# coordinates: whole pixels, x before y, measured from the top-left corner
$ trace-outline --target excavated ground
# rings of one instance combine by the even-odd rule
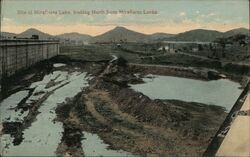
[[[142,80],[134,76],[132,70],[125,65],[118,65],[115,63],[110,63],[96,78],[90,81],[90,85],[84,92],[80,93],[72,100],[67,103],[60,105],[57,109],[58,119],[56,120],[63,122],[65,130],[63,139],[58,149],[58,155],[69,154],[76,157],[82,150],[79,146],[79,138],[84,138],[80,131],[86,131],[98,134],[104,142],[110,145],[112,149],[120,150],[121,149],[132,153],[138,155],[181,156],[201,156],[205,149],[223,121],[226,115],[223,108],[215,106],[211,106],[198,103],[190,103],[174,100],[152,100],[146,96],[133,90],[128,88],[128,84],[142,82]]]
[[[110,149],[123,150],[137,155],[180,156],[201,156],[207,147],[212,138],[227,115],[222,107],[206,105],[198,103],[186,102],[174,100],[153,100],[146,96],[129,88],[129,84],[139,83],[143,80],[135,76],[134,73],[139,72],[135,69],[131,69],[124,63],[117,60],[109,63],[104,63],[87,62],[83,63],[79,62],[68,62],[69,66],[65,67],[73,70],[77,67],[90,74],[95,77],[89,81],[89,86],[73,98],[67,100],[56,108],[57,117],[55,120],[63,123],[63,135],[56,151],[57,156],[84,156],[84,152],[81,141],[85,138],[82,132],[85,131],[97,134],[104,142],[110,145]],[[35,120],[39,103],[32,108],[28,108],[20,103],[19,107],[25,110],[29,110],[29,114],[26,118],[23,124],[5,123],[1,126],[3,133],[13,134],[18,144],[22,142],[22,131],[29,126]],[[49,67],[42,70],[30,71],[15,79],[16,83],[9,87],[8,94],[19,89],[23,89],[35,80],[39,80],[48,72],[52,69],[52,65],[57,59],[53,61],[45,64]],[[44,101],[40,99],[40,104]],[[20,80],[27,80],[23,82]]]

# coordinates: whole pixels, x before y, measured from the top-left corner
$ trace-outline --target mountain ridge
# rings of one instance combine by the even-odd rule
[[[129,42],[137,42],[145,39],[148,36],[145,34],[141,33],[131,30],[128,29],[124,27],[123,27],[118,26],[113,29],[106,32],[100,35],[98,35],[90,39],[89,42],[93,43],[100,42],[122,42],[120,41]]]
[[[17,34],[17,37],[24,38],[29,38],[33,35],[39,35],[39,39],[45,39],[52,38],[53,36],[47,33],[46,33],[34,28],[29,28],[31,29],[28,29],[23,32],[19,34]]]
[[[68,39],[80,41],[86,41],[91,38],[93,37],[91,35],[83,34],[76,32],[72,32],[70,33],[65,33],[57,35],[55,37],[63,39]]]
[[[51,35],[34,28],[27,29],[27,30],[19,34],[12,33],[6,32],[1,32],[2,37],[3,36],[12,37],[16,36],[22,38],[29,38],[33,35],[39,35],[40,40],[41,39],[49,39],[53,38],[66,39],[83,41],[87,41],[92,43],[101,42],[134,42],[157,41],[162,41],[166,40],[175,41],[213,41],[217,38],[223,37],[227,37],[232,36],[238,34],[242,34],[249,35],[249,29],[243,27],[234,29],[228,31],[222,32],[214,30],[202,29],[196,29],[176,34],[165,33],[159,32],[151,34],[146,34],[138,32],[128,29],[125,27],[118,26],[102,34],[96,36],[92,36],[87,34],[83,34],[76,32],[65,33],[57,35]]]

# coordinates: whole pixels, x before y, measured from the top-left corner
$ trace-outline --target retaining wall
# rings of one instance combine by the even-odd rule
[[[55,56],[59,54],[59,42],[55,41],[45,40],[0,40],[0,79],[1,81],[3,77],[8,77],[16,73],[16,72],[29,67],[38,62]]]

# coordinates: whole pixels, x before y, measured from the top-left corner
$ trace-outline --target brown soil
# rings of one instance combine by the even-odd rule
[[[129,83],[141,82],[141,80],[132,75],[126,66],[119,66],[114,63],[110,63],[97,77],[90,81],[90,86],[71,101],[61,105],[57,108],[58,120],[63,122],[65,130],[65,136],[68,138],[75,134],[78,135],[78,130],[87,131],[98,134],[104,142],[109,144],[114,149],[120,149],[140,155],[173,156],[201,156],[211,139],[215,134],[226,115],[223,108],[215,106],[209,106],[204,104],[183,102],[174,100],[152,100],[143,94],[135,92],[127,87]],[[63,140],[58,149],[61,154],[70,154],[77,157],[78,152],[71,148],[70,144],[67,144],[67,140]],[[67,134],[69,128],[75,133]],[[79,143],[80,139],[76,139],[75,143]]]
[[[56,151],[58,156],[84,156],[84,151],[81,146],[81,141],[84,137],[81,131],[86,131],[98,134],[105,143],[109,144],[111,149],[121,149],[136,154],[144,156],[201,156],[205,149],[223,121],[226,115],[223,108],[219,107],[196,103],[191,103],[173,100],[153,100],[142,94],[134,91],[128,87],[128,84],[142,82],[142,79],[138,78],[133,75],[137,70],[127,66],[126,64],[98,62],[68,62],[66,58],[65,61],[68,65],[65,70],[74,72],[76,67],[80,70],[85,71],[96,77],[89,82],[90,86],[78,94],[72,99],[67,99],[65,103],[59,105],[56,110],[57,120],[63,123],[64,130],[62,139]],[[30,125],[35,119],[40,105],[51,93],[47,93],[42,99],[34,103],[33,107],[27,107],[24,103],[20,103],[17,107],[30,111],[23,124],[5,123],[2,130],[3,133],[8,133],[14,136],[17,144],[22,141],[22,131]],[[52,70],[53,59],[45,67],[51,67],[44,70],[34,68],[21,75],[23,77],[14,77],[10,80],[15,80],[16,83],[6,82],[6,90],[8,95],[17,90],[23,89],[27,87],[34,81],[41,80],[44,75]],[[52,81],[48,86],[53,86],[58,83]],[[147,75],[147,70],[142,73]],[[59,59],[55,58],[54,63]],[[59,58],[60,62],[64,59]],[[194,76],[186,74],[189,77]],[[7,84],[11,84],[10,88]]]

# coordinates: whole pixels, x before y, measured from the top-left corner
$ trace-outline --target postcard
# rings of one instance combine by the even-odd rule
[[[76,157],[81,156],[126,157],[138,156],[153,157],[207,157],[234,156],[245,157],[250,156],[250,51],[249,14],[249,0],[243,0],[130,0],[0,0],[0,153],[0,157],[17,156],[65,156]]]

